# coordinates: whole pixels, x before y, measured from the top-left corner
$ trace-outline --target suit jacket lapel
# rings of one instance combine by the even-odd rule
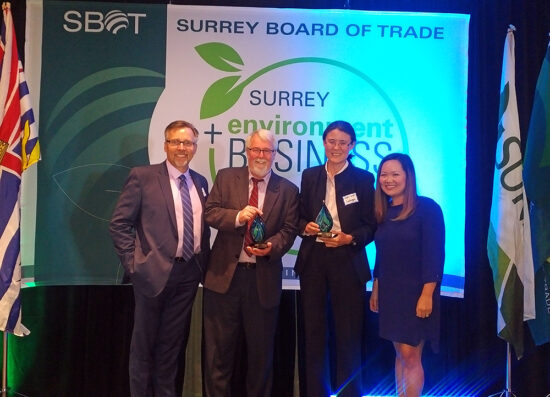
[[[168,171],[165,163],[162,163],[161,167],[160,167],[158,176],[162,194],[166,203],[166,207],[169,213],[170,222],[172,226],[172,230],[176,232],[177,236],[177,227],[175,211],[174,200],[172,193]]]
[[[327,176],[326,171],[324,165],[318,168],[318,173],[317,177],[315,181],[315,186],[311,187],[315,193],[313,196],[316,200],[313,204],[312,209],[313,207],[313,216],[316,217],[321,209],[323,202],[325,199],[326,194]]]
[[[344,194],[344,192],[349,193],[356,193],[354,187],[353,178],[351,174],[353,165],[350,162],[347,168],[340,174],[336,175],[336,179],[337,181],[335,194],[336,196],[336,203],[341,226],[342,224],[342,220],[347,218],[347,214],[349,210],[356,207],[350,206],[345,206],[342,198]]]
[[[190,170],[190,173],[193,183],[194,184],[201,202],[201,205],[204,213],[206,197],[207,192],[204,191],[204,186],[201,185],[198,178],[197,179],[197,174],[192,170]]]
[[[248,205],[249,197],[249,174],[248,167],[244,166],[240,170],[236,175],[236,179],[235,183],[236,188],[233,191],[237,197],[236,197],[238,204],[238,208],[241,209]]]
[[[263,214],[263,219],[267,220],[279,196],[280,183],[281,179],[279,176],[272,171],[270,179],[267,187],[262,210]]]
[[[205,204],[208,192],[205,191],[206,187],[201,185],[200,181],[196,172],[190,169],[190,175],[199,197],[201,204],[202,210],[202,214],[206,213],[205,212]],[[205,222],[204,216],[202,216],[201,232],[201,239],[203,238],[205,229],[208,227]]]

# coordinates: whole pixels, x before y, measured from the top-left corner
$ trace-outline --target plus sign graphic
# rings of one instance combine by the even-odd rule
[[[210,135],[211,144],[213,144],[215,135],[221,135],[222,133],[221,131],[217,131],[216,132],[215,127],[213,123],[211,125],[211,129],[203,132],[205,133],[203,134]]]

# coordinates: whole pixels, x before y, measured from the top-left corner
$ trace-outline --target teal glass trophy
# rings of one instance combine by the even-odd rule
[[[319,225],[320,231],[317,235],[318,237],[327,238],[333,238],[335,235],[331,231],[333,227],[333,219],[329,211],[324,202],[315,221]]]
[[[252,243],[252,247],[262,249],[267,248],[267,244],[264,242],[266,233],[265,223],[260,215],[256,215],[251,224],[249,231]]]

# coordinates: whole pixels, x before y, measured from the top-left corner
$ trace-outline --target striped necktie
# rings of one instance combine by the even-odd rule
[[[194,238],[193,217],[193,213],[190,195],[185,175],[183,174],[179,176],[180,183],[179,184],[179,189],[182,202],[183,214],[184,222],[182,256],[184,260],[188,261],[194,255]]]

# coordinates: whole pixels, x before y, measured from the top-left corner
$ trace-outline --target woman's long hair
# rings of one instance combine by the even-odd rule
[[[395,160],[400,163],[406,176],[403,203],[403,208],[397,217],[393,219],[394,221],[407,219],[414,211],[417,203],[418,196],[417,193],[415,169],[412,160],[407,154],[397,153],[391,153],[383,158],[380,163],[378,168],[375,193],[375,215],[379,224],[384,220],[387,210],[388,204],[391,198],[382,191],[380,184],[380,176],[382,167],[384,163],[390,160]]]

